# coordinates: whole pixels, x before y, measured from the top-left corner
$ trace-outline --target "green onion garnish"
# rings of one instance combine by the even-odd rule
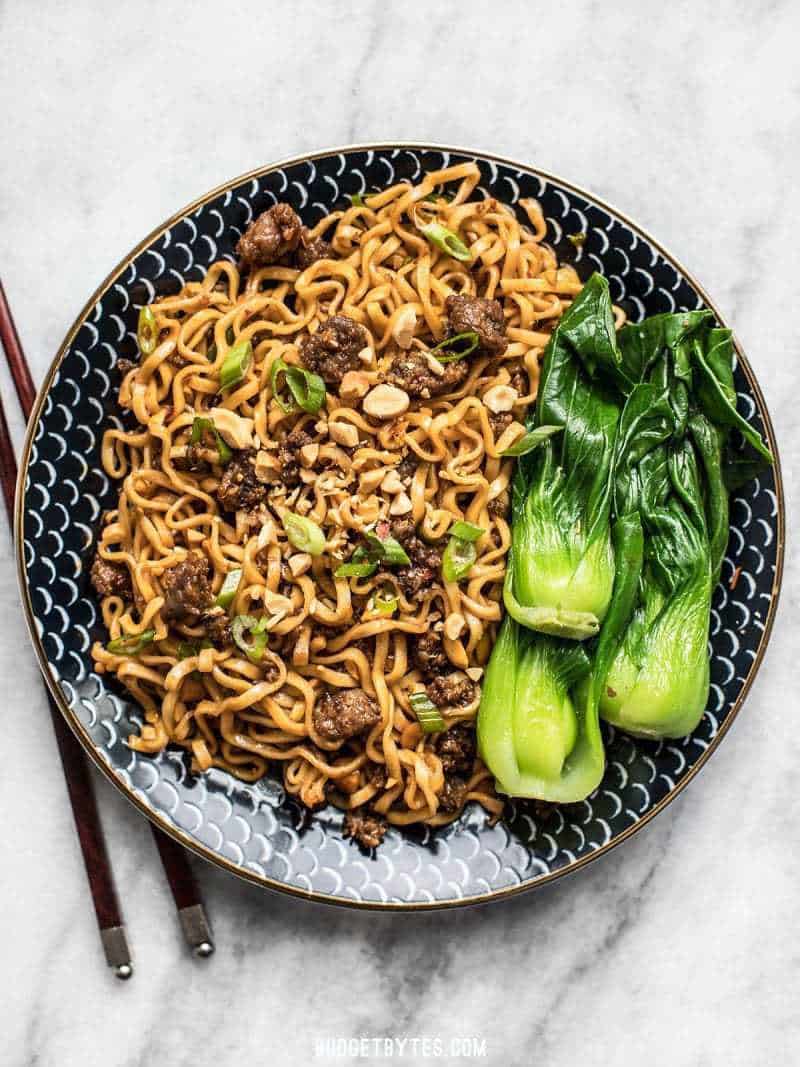
[[[463,262],[470,261],[472,257],[468,248],[457,234],[437,222],[432,222],[420,227],[421,231],[431,243],[456,260]]]
[[[486,531],[482,527],[463,520],[458,520],[450,529],[450,536],[471,542],[477,541]]]
[[[350,194],[351,205],[360,207],[365,205],[364,199],[361,193]]]
[[[416,692],[409,695],[409,703],[422,729],[423,733],[427,734],[442,731],[445,727],[445,722],[439,710],[429,698],[425,692]]]
[[[224,392],[239,384],[244,378],[251,364],[253,356],[252,344],[248,339],[233,346],[228,352],[223,362],[220,372],[220,391]]]
[[[411,561],[401,544],[393,537],[380,538],[374,531],[367,530],[363,535],[368,546],[368,553],[371,558],[384,562],[390,565],[409,565]]]
[[[321,408],[325,400],[326,394],[325,382],[320,376],[301,367],[287,364],[283,359],[279,358],[273,362],[270,373],[270,383],[274,399],[284,413],[288,414],[295,410],[295,405],[308,413],[316,414]],[[282,373],[295,403],[281,397],[279,377]]]
[[[336,577],[367,577],[375,573],[380,563],[384,563],[388,565],[409,565],[411,561],[401,544],[394,537],[381,537],[373,530],[368,530],[363,533],[368,548],[360,546],[354,551],[350,561],[339,566],[334,573]]]
[[[527,454],[542,444],[552,436],[563,431],[564,426],[547,425],[538,427],[528,432],[500,455],[504,457],[519,457]]]
[[[155,629],[144,630],[141,634],[127,635],[114,639],[107,644],[107,651],[113,654],[131,656],[137,655],[143,649],[148,645],[152,643],[155,637]]]
[[[266,616],[258,620],[252,615],[237,615],[233,620],[231,626],[231,631],[234,642],[240,650],[244,652],[252,662],[259,663],[263,657],[268,642],[268,620]],[[250,640],[246,639],[249,634]]]
[[[343,564],[338,567],[333,575],[340,578],[355,577],[359,578],[371,576],[378,568],[378,563],[370,559],[367,553],[363,547],[359,546],[354,552],[349,562]]]
[[[152,353],[155,349],[158,337],[158,333],[155,316],[152,310],[149,306],[143,306],[140,311],[138,319],[137,334],[137,340],[141,353],[146,356]]]
[[[232,451],[217,430],[212,419],[208,417],[196,416],[193,421],[192,428],[189,440],[189,445],[195,445],[201,442],[203,433],[210,432],[213,434],[218,452],[219,462],[223,465],[227,464],[232,457]]]
[[[219,593],[215,600],[215,605],[227,609],[231,606],[239,586],[242,574],[242,569],[234,569],[227,574]]]
[[[445,549],[442,560],[442,573],[446,582],[456,582],[467,576],[477,558],[477,552],[473,541],[467,540],[457,537],[451,537]]]
[[[280,396],[278,378],[281,373],[285,373],[287,369],[287,365],[282,358],[276,358],[271,366],[270,375],[270,384],[274,400],[285,414],[289,414],[294,410],[294,406],[291,401],[286,401]]]
[[[180,642],[178,646],[177,653],[178,660],[181,661],[192,656],[198,655],[201,650],[213,647],[212,642],[205,637],[199,645],[189,642]],[[197,681],[202,681],[202,673],[197,670],[191,672],[189,677]]]
[[[316,523],[306,517],[287,511],[282,517],[282,522],[290,543],[300,551],[307,552],[313,556],[320,556],[324,550],[326,541],[324,533]]]
[[[374,609],[381,615],[386,616],[391,616],[397,609],[399,602],[397,596],[391,593],[375,594],[373,600]]]
[[[444,339],[431,349],[430,353],[442,363],[452,362],[463,358],[469,355],[478,347],[480,339],[476,331],[466,331]]]
[[[587,238],[586,232],[578,232],[576,233],[567,235],[569,241],[577,248],[581,248]]]
[[[285,375],[287,383],[296,402],[302,410],[314,414],[318,412],[324,403],[326,392],[325,382],[319,375],[299,367],[290,365],[286,367]]]

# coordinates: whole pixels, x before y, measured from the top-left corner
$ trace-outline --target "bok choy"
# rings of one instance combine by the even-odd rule
[[[623,412],[615,465],[614,506],[618,513],[636,516],[645,531],[644,560],[637,605],[599,695],[601,717],[627,732],[649,737],[681,737],[696,727],[706,705],[709,682],[707,643],[712,588],[715,578],[701,483],[701,466],[689,437],[673,438],[684,415],[673,408],[669,388],[655,382],[635,386]]]
[[[512,795],[565,803],[581,801],[600,785],[606,761],[597,712],[607,670],[615,655],[633,609],[642,563],[642,532],[636,515],[616,522],[613,529],[613,549],[618,563],[612,598],[591,660],[585,645],[532,632],[506,616],[486,670],[477,727],[481,757],[495,776],[498,790]]]
[[[708,637],[712,594],[721,572],[729,530],[728,493],[773,459],[757,431],[737,412],[733,373],[734,350],[730,332],[716,327],[711,312],[699,311],[655,316],[616,333],[607,283],[595,274],[556,328],[545,352],[536,411],[527,429],[547,428],[531,451],[520,448],[512,495],[512,536],[504,592],[507,614],[486,671],[478,722],[479,749],[501,792],[562,803],[582,800],[599,785],[605,767],[600,718],[627,732],[651,738],[680,737],[694,730],[706,707],[709,685]]]
[[[519,458],[512,492],[513,530],[504,594],[507,613],[528,628],[551,635],[580,640],[596,635],[608,608],[614,580],[614,564],[609,522],[611,467],[622,400],[598,378],[596,368],[621,364],[607,282],[594,274],[561,320],[545,351],[535,414],[529,429],[563,426],[563,433],[545,439],[536,450]]]
[[[686,736],[697,726],[707,703],[709,684],[708,636],[712,593],[720,573],[728,537],[728,495],[724,457],[731,427],[741,432],[748,446],[751,468],[772,459],[757,432],[736,412],[733,382],[733,347],[729,331],[714,328],[710,312],[658,316],[622,330],[619,339],[625,370],[641,379],[629,392],[622,416],[614,461],[613,509],[616,514],[638,514],[645,533],[645,554],[637,606],[599,697],[601,717],[628,733],[655,738]]]

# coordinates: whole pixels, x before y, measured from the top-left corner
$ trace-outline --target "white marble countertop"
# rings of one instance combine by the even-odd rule
[[[796,172],[800,163],[800,9],[787,0],[704,5],[502,3],[288,2],[102,4],[99,0],[47,5],[8,0],[2,5],[4,150],[0,164],[0,268],[37,381],[90,291],[141,236],[201,192],[261,163],[329,145],[392,138],[481,146],[573,178],[639,220],[695,272],[733,323],[761,381],[781,445],[791,514],[799,449]],[[311,905],[259,891],[199,861],[195,865],[215,928],[219,951],[206,963],[187,957],[145,821],[99,778],[98,793],[136,959],[135,979],[119,984],[104,967],[42,690],[20,614],[9,538],[0,536],[0,677],[4,679],[0,907],[2,1064],[45,1067],[309,1063],[318,1038],[476,1036],[487,1043],[481,1062],[503,1065],[787,1065],[800,1059],[796,921],[799,880],[795,787],[800,750],[796,711],[800,664],[789,623],[800,598],[797,557],[788,561],[781,612],[764,666],[737,724],[702,775],[652,825],[589,869],[536,893],[470,912],[389,916]],[[0,381],[18,445],[23,432],[4,367]]]

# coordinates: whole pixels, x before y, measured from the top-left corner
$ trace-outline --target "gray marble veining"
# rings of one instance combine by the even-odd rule
[[[598,192],[653,232],[697,275],[733,323],[761,381],[781,445],[791,521],[796,512],[798,345],[794,310],[799,258],[793,189],[800,156],[800,74],[794,57],[800,14],[793,3],[671,4],[533,4],[306,2],[105,5],[91,0],[62,4],[8,0],[0,7],[5,146],[0,163],[0,268],[35,375],[40,380],[67,328],[95,286],[141,235],[207,188],[262,163],[341,142],[404,139],[474,145],[532,162]],[[186,956],[146,824],[103,780],[96,784],[136,956],[136,976],[123,986],[104,969],[46,707],[18,608],[11,549],[5,536],[0,545],[0,647],[5,755],[0,782],[4,827],[0,876],[2,1064],[44,1067],[122,1067],[375,1062],[315,1058],[315,1039],[356,1037],[475,1036],[487,1043],[483,1062],[505,1065],[744,1065],[794,1062],[800,1055],[796,1002],[800,962],[794,937],[799,871],[794,782],[800,751],[795,712],[800,669],[791,627],[800,599],[797,562],[789,552],[781,612],[765,664],[738,723],[698,780],[651,826],[589,869],[534,894],[470,912],[390,916],[337,910],[260,892],[200,862],[197,868],[217,935],[218,953],[205,963]],[[18,444],[23,431],[4,367],[0,384]]]

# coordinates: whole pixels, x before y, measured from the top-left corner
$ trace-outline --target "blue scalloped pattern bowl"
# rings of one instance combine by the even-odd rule
[[[777,598],[782,556],[782,514],[779,468],[752,482],[732,501],[730,544],[711,612],[711,701],[695,733],[680,741],[652,744],[607,729],[608,768],[600,788],[587,800],[541,821],[530,804],[510,804],[506,818],[492,826],[482,810],[471,805],[458,822],[442,830],[391,830],[379,851],[369,855],[341,836],[342,814],[331,808],[310,819],[284,793],[277,776],[249,786],[216,769],[203,778],[189,774],[182,753],[170,750],[153,759],[130,751],[124,740],[140,723],[140,710],[113,681],[94,673],[90,648],[103,629],[86,573],[102,511],[114,505],[116,489],[101,470],[100,447],[104,428],[122,421],[115,406],[117,358],[136,354],[135,330],[139,306],[201,277],[214,259],[232,256],[236,240],[252,218],[278,200],[289,200],[309,225],[345,202],[345,197],[467,159],[478,160],[484,190],[512,205],[531,195],[542,202],[553,245],[584,277],[597,268],[609,278],[612,294],[634,321],[654,313],[707,306],[707,300],[678,264],[636,227],[603,204],[563,182],[516,164],[469,153],[409,146],[336,151],[268,168],[207,196],[147,239],[110,277],[83,312],[53,365],[30,427],[18,518],[21,585],[36,651],[60,705],[89,752],[107,775],[148,815],[200,854],[255,882],[309,897],[362,906],[444,906],[501,896],[546,881],[580,865],[622,840],[665,806],[707,758],[734,716],[761,660]],[[741,411],[772,438],[768,417],[753,375],[740,358],[736,379]],[[576,251],[567,236],[585,232],[586,242]]]

